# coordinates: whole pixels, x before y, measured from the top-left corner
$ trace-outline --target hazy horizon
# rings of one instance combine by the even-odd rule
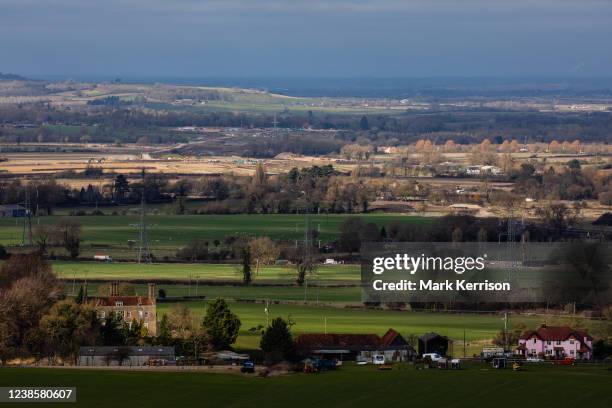
[[[572,78],[611,76],[612,0],[524,0],[502,1],[470,0],[459,2],[447,0],[318,0],[285,2],[274,0],[177,0],[172,2],[161,0],[59,0],[52,3],[42,0],[0,0],[0,47],[3,53],[0,70],[30,76],[94,76],[202,78],[206,77],[261,78],[371,77],[378,78],[498,77],[507,78],[517,77]]]

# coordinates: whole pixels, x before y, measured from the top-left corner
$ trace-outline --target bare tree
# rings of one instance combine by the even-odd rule
[[[173,337],[177,338],[186,339],[196,334],[198,330],[198,323],[194,314],[183,304],[178,303],[171,311],[168,316],[168,321],[170,328]]]
[[[54,229],[52,226],[43,224],[38,226],[34,227],[33,232],[33,236],[35,244],[37,247],[39,252],[43,254],[47,253],[47,248],[52,244],[54,233]]]
[[[34,335],[41,317],[62,294],[62,285],[52,273],[50,265],[38,254],[17,254],[10,257],[0,268],[0,359],[23,354],[24,350],[36,350],[42,342],[40,336]]]
[[[56,230],[60,241],[64,247],[69,253],[72,258],[77,258],[80,252],[81,232],[82,234],[81,224],[77,221],[67,218],[63,218],[56,225]]]
[[[271,264],[276,261],[279,255],[279,250],[275,243],[268,237],[262,237],[251,240],[249,243],[250,250],[252,259],[255,261],[255,273],[257,277],[259,271],[260,265],[267,265]]]

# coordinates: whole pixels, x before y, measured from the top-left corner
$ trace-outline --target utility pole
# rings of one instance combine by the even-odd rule
[[[513,267],[515,266],[514,257],[514,243],[515,239],[514,216],[514,210],[511,206],[508,211],[507,230],[507,259]],[[507,281],[510,281],[512,277],[512,268],[508,267],[507,270]]]
[[[305,219],[304,224],[305,224],[304,233],[304,262],[306,265],[310,265],[311,259],[309,237],[310,233],[309,228],[309,216],[308,209],[305,209],[304,215]],[[304,303],[308,302],[307,301],[308,273],[308,268],[306,268],[304,276]]]
[[[504,351],[508,350],[508,318],[507,311],[506,313],[505,311],[503,321],[504,319],[504,342],[505,346]]]
[[[25,211],[23,223],[22,240],[22,246],[25,246],[27,240],[28,245],[32,247],[32,238],[31,207],[29,191],[28,186],[24,186],[24,201],[23,206],[25,207]]]
[[[143,167],[141,174],[142,183],[141,194],[141,198],[140,221],[139,230],[140,234],[139,239],[138,263],[151,263],[151,259],[146,228],[146,209],[145,186],[145,170]]]
[[[274,134],[276,137],[277,124],[278,126],[277,116],[275,112],[273,118],[273,124]]]

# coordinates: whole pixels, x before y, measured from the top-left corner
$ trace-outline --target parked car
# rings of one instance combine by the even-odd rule
[[[565,357],[564,359],[555,361],[554,364],[561,365],[569,366],[575,364],[575,362],[574,358],[570,357]]]
[[[372,357],[372,363],[376,365],[381,365],[385,364],[385,356],[381,354],[377,354]]]
[[[248,361],[244,361],[243,365],[241,368],[241,372],[244,373],[254,373],[255,371],[255,365],[254,361],[250,360],[246,360]]]
[[[442,356],[438,353],[425,353],[427,354],[423,354],[422,357],[424,359],[428,357],[430,358],[432,362],[437,362],[446,358]]]

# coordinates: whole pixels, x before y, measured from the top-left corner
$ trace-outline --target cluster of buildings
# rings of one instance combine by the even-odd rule
[[[405,362],[426,354],[435,354],[441,356],[452,356],[453,342],[448,337],[435,333],[427,333],[418,337],[418,351],[397,331],[391,328],[382,336],[375,334],[340,334],[314,333],[302,334],[296,337],[296,348],[301,355],[326,359],[372,361],[377,357],[388,363]],[[542,325],[536,330],[524,331],[513,354],[522,358],[557,359],[571,358],[578,360],[589,360],[593,358],[593,339],[586,331],[573,329],[566,326],[552,326]],[[123,296],[118,294],[118,283],[112,282],[108,296],[89,297],[87,293],[87,285],[84,286],[84,300],[95,307],[99,319],[104,320],[111,312],[120,315],[129,324],[136,320],[146,328],[150,336],[156,336],[157,330],[156,295],[154,282],[149,284],[147,296]],[[154,361],[175,361],[175,356],[173,347],[82,347],[79,356],[79,365],[119,365],[126,360],[132,365],[144,365]]]
[[[503,173],[502,169],[496,166],[488,165],[476,165],[474,166],[468,166],[465,170],[466,174],[472,176],[484,175],[488,175],[495,176],[502,175]]]
[[[382,360],[389,363],[412,361],[418,355],[437,353],[441,356],[452,354],[452,341],[447,337],[434,333],[428,333],[418,337],[418,351],[397,331],[391,328],[382,336],[374,334],[342,334],[312,333],[299,335],[296,339],[296,348],[301,355],[327,359],[367,361],[373,361],[376,356],[380,356]]]
[[[427,333],[418,337],[418,351],[405,338],[394,329],[389,329],[382,337],[375,334],[321,334],[313,333],[300,335],[296,339],[296,347],[301,354],[325,359],[368,361],[373,361],[375,356],[383,356],[385,362],[392,363],[410,361],[419,356],[435,354],[444,357],[453,355],[453,342],[448,337],[435,333]],[[514,352],[515,357],[528,359],[532,358],[558,360],[562,359],[589,360],[593,359],[593,339],[586,331],[573,329],[566,326],[552,326],[542,325],[536,330],[528,330],[523,333]]]
[[[470,176],[501,176],[505,174],[500,167],[492,165],[475,165],[465,166],[459,163],[453,162],[443,162],[436,165],[435,168],[436,175],[441,176],[451,176],[455,177],[463,175]]]

